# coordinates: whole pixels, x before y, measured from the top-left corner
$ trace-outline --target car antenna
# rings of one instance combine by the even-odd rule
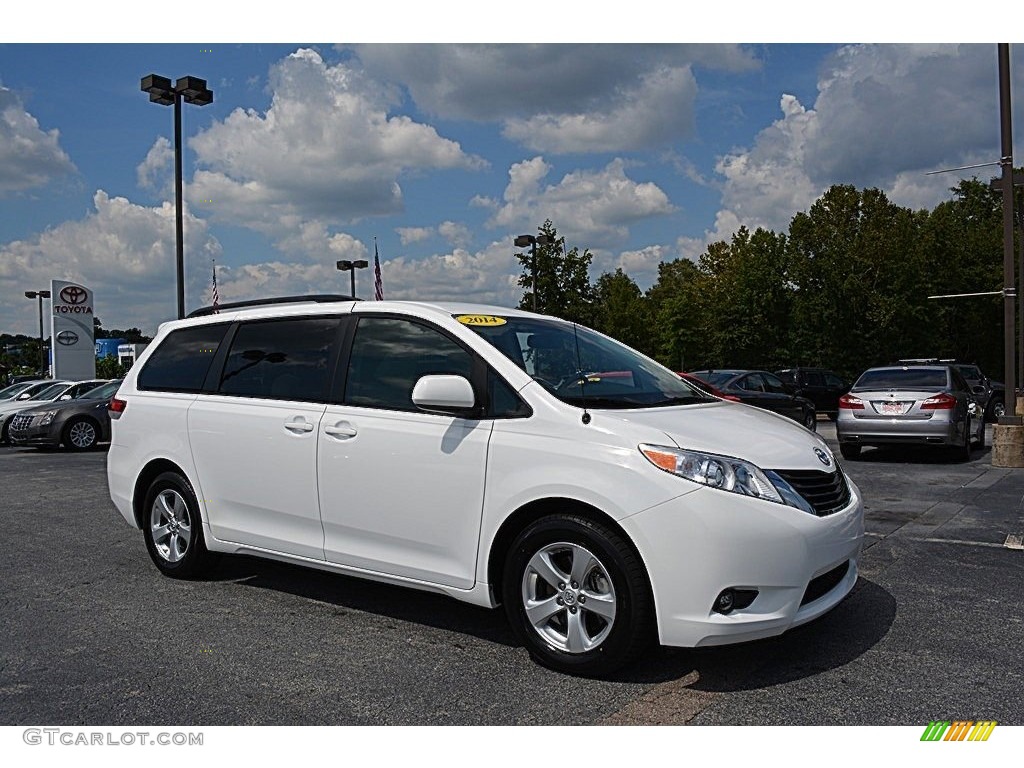
[[[585,393],[586,375],[582,368],[578,336],[578,328],[577,323],[573,322],[574,337],[576,350],[577,371],[580,376],[581,394],[581,398],[583,401],[583,407],[582,422],[585,426],[591,422],[591,416],[587,410],[586,405],[586,395]]]

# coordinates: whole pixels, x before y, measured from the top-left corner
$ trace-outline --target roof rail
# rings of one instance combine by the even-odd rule
[[[186,318],[192,318],[212,315],[222,312],[267,305],[314,302],[321,303],[344,301],[360,301],[361,299],[346,295],[324,294],[313,294],[309,295],[273,297],[220,304],[216,307],[208,306],[197,309],[188,314]]]

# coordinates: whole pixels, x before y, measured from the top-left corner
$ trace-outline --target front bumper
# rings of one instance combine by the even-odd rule
[[[25,422],[25,417],[14,416],[11,420],[8,433],[9,439],[13,445],[34,446],[52,446],[60,444],[60,432],[59,425],[52,423],[42,426],[37,424],[38,417],[32,419],[27,425],[23,426]]]
[[[850,481],[851,503],[835,514],[820,518],[794,508],[712,489],[702,489],[619,521],[638,547],[647,568],[654,593],[661,644],[689,647],[729,644],[773,636],[818,617],[837,605],[852,589],[858,577],[857,564],[864,536],[863,507],[860,491]],[[717,595],[728,588],[758,591],[750,606],[723,614],[711,610]]]

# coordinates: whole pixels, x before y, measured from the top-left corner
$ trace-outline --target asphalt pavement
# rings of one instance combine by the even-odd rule
[[[1024,726],[1024,607],[1024,551],[1013,537],[1024,534],[1024,470],[993,468],[987,448],[962,464],[934,451],[865,451],[862,460],[841,462],[865,495],[869,536],[856,589],[839,607],[818,621],[770,640],[705,650],[661,649],[608,681],[574,678],[542,669],[518,646],[499,611],[482,610],[444,597],[246,557],[226,558],[210,578],[190,583],[163,578],[150,563],[140,532],[128,527],[107,500],[103,451],[81,454],[0,447],[0,725],[246,725],[636,724],[925,725],[932,719],[989,720]],[[834,426],[825,420],[818,430],[835,447]]]

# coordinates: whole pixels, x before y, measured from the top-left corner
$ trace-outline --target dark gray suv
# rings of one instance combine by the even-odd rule
[[[76,398],[66,401],[49,402],[23,411],[12,417],[9,427],[9,439],[12,444],[41,447],[62,445],[69,450],[78,451],[90,450],[99,443],[110,441],[110,419],[107,409],[110,400],[116,393],[122,380],[113,380],[86,391]]]

